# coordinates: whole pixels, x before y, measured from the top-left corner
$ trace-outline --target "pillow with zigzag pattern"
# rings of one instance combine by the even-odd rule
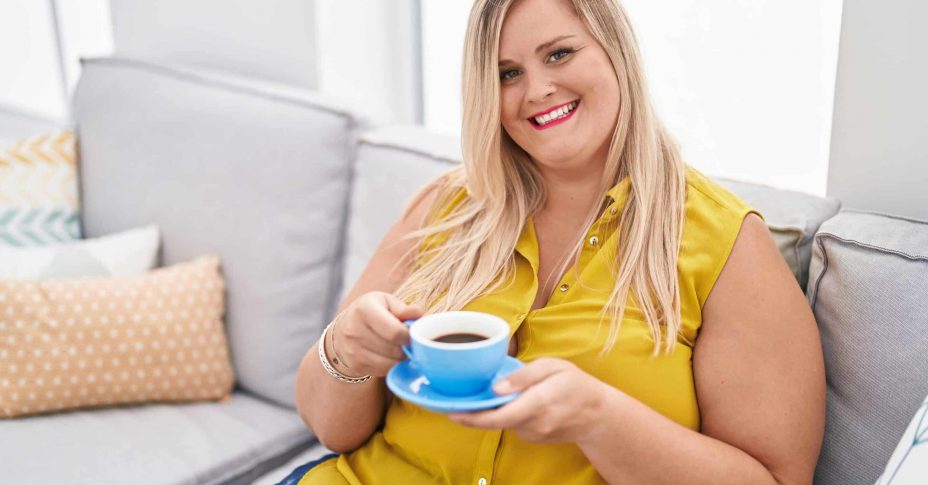
[[[42,246],[80,239],[79,205],[74,134],[68,130],[54,133],[34,136],[22,140],[0,151],[0,245],[21,247],[26,246]]]

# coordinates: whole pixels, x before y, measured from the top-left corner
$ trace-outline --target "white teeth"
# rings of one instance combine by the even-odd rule
[[[565,117],[568,114],[576,108],[577,104],[578,103],[574,102],[566,106],[562,107],[547,114],[534,118],[537,124],[542,125],[549,123],[551,121]]]

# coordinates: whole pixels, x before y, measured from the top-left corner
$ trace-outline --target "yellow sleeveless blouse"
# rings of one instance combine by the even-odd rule
[[[742,200],[689,166],[686,172],[685,220],[678,264],[682,319],[682,331],[674,353],[652,358],[653,342],[641,311],[628,305],[615,346],[602,360],[597,358],[608,334],[608,318],[595,339],[601,311],[615,282],[606,255],[616,255],[615,223],[628,196],[628,177],[607,192],[603,214],[590,228],[576,268],[568,269],[545,307],[530,311],[538,288],[537,274],[539,251],[531,218],[527,221],[517,245],[515,282],[471,302],[464,309],[495,314],[508,321],[519,344],[516,358],[527,363],[544,356],[568,360],[586,372],[632,396],[680,424],[697,431],[701,428],[692,369],[692,352],[701,323],[702,308],[729,255],[744,218],[754,210]],[[533,444],[522,441],[514,432],[477,430],[452,423],[445,415],[433,413],[395,397],[387,412],[384,427],[356,451],[324,462],[308,472],[298,484],[478,484],[597,484],[605,482],[575,444]],[[467,195],[463,190],[441,211],[446,214]]]

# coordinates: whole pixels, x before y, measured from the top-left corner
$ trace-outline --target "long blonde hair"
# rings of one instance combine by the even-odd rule
[[[505,15],[515,0],[476,0],[469,16],[463,60],[463,100],[462,150],[464,166],[451,173],[445,190],[435,207],[448,203],[453,195],[466,186],[467,196],[449,212],[409,236],[437,242],[418,246],[412,271],[397,291],[399,298],[424,305],[431,312],[460,309],[479,296],[490,293],[514,277],[515,258],[514,249],[527,218],[545,205],[545,183],[529,155],[507,135],[500,122],[500,83],[498,65],[499,36]],[[628,197],[618,221],[618,240],[613,269],[616,282],[602,313],[611,315],[609,331],[601,356],[613,348],[628,304],[637,305],[648,323],[654,346],[652,356],[673,352],[681,325],[677,263],[684,218],[685,168],[679,150],[654,113],[646,88],[637,43],[626,13],[616,0],[572,0],[574,10],[608,55],[614,67],[621,95],[618,119],[609,148],[600,193],[604,193],[627,176],[630,180]],[[556,275],[561,274],[582,249],[586,232],[599,216],[599,204],[587,216],[584,228]]]

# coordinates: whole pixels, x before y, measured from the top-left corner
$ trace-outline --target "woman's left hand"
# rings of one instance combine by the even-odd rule
[[[479,412],[450,414],[449,418],[454,422],[466,426],[484,429],[512,429],[525,441],[539,443],[575,442],[588,437],[601,417],[608,393],[617,391],[567,361],[554,358],[541,358],[530,363],[495,384],[493,389],[498,394],[508,394],[523,391],[517,399],[497,409]]]

